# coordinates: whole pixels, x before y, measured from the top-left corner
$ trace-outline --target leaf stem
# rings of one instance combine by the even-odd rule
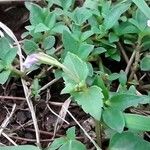
[[[97,144],[101,147],[102,146],[102,142],[101,129],[101,125],[99,121],[95,120],[95,128],[96,138]]]
[[[26,80],[30,80],[29,79],[28,75],[27,77],[25,73],[19,70],[12,66],[8,69],[12,70],[10,71],[22,78]]]

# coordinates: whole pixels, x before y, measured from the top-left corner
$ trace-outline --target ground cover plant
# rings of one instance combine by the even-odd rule
[[[35,150],[75,150],[98,149],[119,150],[123,149],[128,150],[150,150],[150,137],[149,133],[150,129],[149,105],[150,101],[150,7],[149,9],[150,2],[145,0],[119,0],[115,1],[101,0],[85,0],[81,1],[69,0],[49,0],[43,1],[39,4],[32,2],[25,2],[25,6],[29,14],[29,19],[26,23],[24,32],[18,41],[12,30],[0,21],[0,36],[0,81],[2,89],[1,99],[10,99],[7,104],[5,100],[2,103],[7,112],[2,120],[0,131],[1,139],[1,145],[0,150],[24,150],[28,149]],[[53,93],[58,94],[55,98]],[[15,82],[16,89],[13,90]],[[20,89],[18,95],[16,90]],[[62,106],[59,110],[57,106]],[[18,101],[13,100],[18,98]],[[7,139],[7,143],[4,139]]]

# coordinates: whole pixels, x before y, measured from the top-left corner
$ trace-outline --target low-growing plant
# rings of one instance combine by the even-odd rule
[[[23,41],[23,49],[27,57],[24,63],[25,72],[22,72],[17,69],[18,58],[16,57],[17,53],[17,49],[13,45],[11,41],[5,37],[0,37],[0,83],[3,84],[12,77],[20,77],[28,80],[27,72],[31,72],[39,68],[43,71],[47,72],[47,65],[55,66],[53,72],[56,78],[63,78],[64,82],[64,88],[60,94],[70,94],[72,101],[82,107],[83,111],[91,116],[95,121],[96,140],[98,145],[97,149],[101,149],[103,145],[103,138],[102,134],[105,134],[110,141],[108,148],[110,150],[118,150],[122,149],[131,150],[150,150],[150,143],[146,141],[138,134],[150,130],[150,117],[139,114],[133,114],[129,108],[138,107],[144,104],[150,104],[149,89],[147,94],[141,94],[135,87],[140,84],[136,73],[143,70],[146,74],[150,69],[150,54],[149,56],[150,45],[149,41],[150,37],[150,27],[149,23],[150,15],[150,9],[147,1],[141,0],[127,0],[114,2],[103,0],[85,0],[82,6],[76,6],[76,1],[72,0],[47,0],[44,8],[38,5],[27,1],[25,5],[29,12],[30,25],[25,27],[27,31],[22,35]],[[54,140],[50,146],[45,150],[81,150],[87,149],[83,144],[75,139],[75,128],[68,129],[66,137],[62,137]],[[40,98],[40,85],[39,80],[43,80],[44,73],[39,76],[35,76],[32,80],[31,89],[31,93],[33,97]],[[111,62],[115,61],[120,63],[121,69],[117,72],[112,72],[113,67],[118,67],[108,63],[104,60]],[[4,150],[19,149],[23,150],[28,148],[28,146],[6,147],[0,148]],[[114,82],[118,83],[118,87],[115,92],[112,88]],[[124,63],[122,66],[123,58],[127,64],[126,69]],[[29,146],[31,150],[37,147]]]

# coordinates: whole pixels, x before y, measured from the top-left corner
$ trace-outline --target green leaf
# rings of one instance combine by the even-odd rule
[[[94,49],[94,45],[86,44],[87,43],[82,43],[79,48],[80,49],[76,50],[75,54],[83,60],[86,60],[89,55],[93,50]]]
[[[139,28],[142,32],[147,26],[147,22],[148,18],[143,14],[143,12],[138,9],[137,8],[135,19],[136,20],[138,24],[137,28]]]
[[[12,48],[11,49],[10,44],[7,38],[3,37],[5,38],[0,38],[0,58],[6,66],[7,68],[7,64],[9,66],[13,61],[16,56],[17,52],[17,48]]]
[[[72,95],[77,103],[82,106],[83,110],[87,113],[88,113],[97,120],[100,120],[101,116],[101,113],[103,105],[103,100],[104,96],[103,96],[101,88],[100,88],[97,86],[93,86],[88,88],[84,91],[82,92],[76,92],[72,93]]]
[[[104,18],[108,16],[106,15],[110,15],[109,14],[110,7],[112,2],[110,1],[105,1],[104,3],[103,1],[102,8],[102,15]]]
[[[81,8],[76,8],[74,12],[73,11],[73,15],[72,18],[75,23],[75,24],[80,25],[81,25],[88,19],[92,16],[92,14],[89,10],[84,7],[79,7]]]
[[[31,24],[35,26],[39,24],[39,23],[43,23],[44,19],[44,18],[43,14],[42,9],[39,5],[29,2],[25,2],[26,9],[27,8],[30,12],[30,16],[29,16]]]
[[[122,70],[121,69],[119,76],[119,81],[122,86],[126,85],[127,80],[127,76],[125,72]]]
[[[49,28],[44,24],[42,23],[38,23],[40,24],[36,25],[34,32],[35,33],[43,32],[48,31],[51,29]]]
[[[141,70],[146,71],[150,71],[150,55],[148,55],[144,57],[140,62],[140,66]]]
[[[108,79],[111,81],[113,81],[119,78],[120,76],[121,75],[117,73],[113,73],[109,75]]]
[[[3,61],[1,59],[0,61],[0,73],[5,67],[5,65]]]
[[[0,57],[1,59],[5,60],[6,57],[5,57],[7,53],[11,50],[9,43],[10,42],[6,39],[8,38],[3,37],[1,38],[0,39]]]
[[[5,70],[7,71],[2,71],[0,74],[0,84],[4,84],[8,79],[11,72],[10,70]]]
[[[106,57],[110,57],[112,59],[117,61],[121,61],[119,60],[121,59],[119,51],[117,49],[111,48],[113,49],[107,49],[107,52],[105,54]]]
[[[109,147],[108,149],[111,150],[149,150],[150,148],[150,143],[133,134],[134,133],[127,132],[125,132],[121,134],[118,133],[113,136],[110,142]]]
[[[10,51],[9,51],[6,53],[4,62],[6,63],[6,66],[10,65],[13,61],[15,58],[17,54],[17,48],[11,48]]]
[[[91,30],[84,32],[81,36],[81,40],[84,41],[88,39],[88,38],[94,34],[95,33]]]
[[[29,31],[33,31],[35,28],[35,26],[33,25],[29,25],[24,28],[27,29]]]
[[[137,27],[131,24],[131,22],[124,22],[120,24],[118,25],[120,26],[115,26],[114,29],[116,34],[120,36],[121,35],[127,34],[130,33],[138,33],[139,31]]]
[[[145,104],[150,102],[150,97],[148,96],[138,96],[130,94],[118,94],[116,95],[111,97],[110,102],[109,100],[109,105],[114,108],[121,110],[124,110],[129,107],[134,106],[136,107],[138,104]]]
[[[95,0],[85,0],[83,6],[83,7],[88,8],[91,12],[91,13],[95,15],[100,16],[99,9],[98,10],[99,5],[99,1]]]
[[[59,148],[61,146],[67,142],[67,139],[64,137],[59,137],[61,138],[56,138],[52,143],[46,150],[55,150]]]
[[[46,26],[47,27],[51,30],[55,25],[56,23],[56,16],[54,12],[52,12],[50,13],[49,11],[44,21],[44,23]]]
[[[86,150],[85,144],[84,146],[81,142],[80,142],[76,140],[69,140],[69,141],[60,147],[59,150]]]
[[[113,27],[116,23],[120,17],[122,13],[123,14],[130,6],[130,3],[126,2],[123,3],[121,2],[117,4],[110,9],[107,15],[104,20],[104,25],[106,30],[107,30]]]
[[[28,150],[26,149],[33,150],[41,150],[39,148],[31,145],[23,145],[19,146],[3,146],[5,147],[1,146],[0,149],[1,150]]]
[[[132,0],[138,7],[145,15],[146,16],[150,19],[150,9],[146,3],[145,0]]]
[[[126,125],[125,126],[130,129],[138,130],[143,131],[150,131],[150,117],[146,116],[139,115],[135,114],[131,114],[125,113],[124,116]]]
[[[62,34],[63,34],[64,31],[68,31],[69,33],[69,28],[65,25],[59,22],[60,23],[56,23],[55,25],[51,30],[51,32]]]
[[[83,8],[84,7],[90,10],[91,14],[95,15],[96,16],[100,16],[99,7],[99,1],[93,0],[95,1],[91,0],[85,0],[83,4]]]
[[[73,80],[77,83],[80,83],[81,81],[85,81],[88,75],[88,68],[86,63],[79,58],[79,57],[72,53],[68,52],[64,60],[63,65],[64,65],[69,69],[72,74],[70,77],[68,73],[64,73],[64,77],[68,79],[68,80]],[[73,81],[69,81],[71,82]]]
[[[68,10],[72,4],[73,4],[74,0],[59,0],[60,2],[60,4],[64,10]]]
[[[63,137],[55,139],[53,142],[46,150],[57,150],[55,149],[62,150],[86,150],[85,146],[80,142],[76,140],[75,139],[75,127],[72,127],[68,129],[66,133],[67,135],[67,137]]]
[[[80,42],[76,40],[68,31],[64,31],[63,34],[63,45],[65,49],[64,55],[68,52],[74,53],[75,54],[83,60],[86,60],[88,56],[92,51],[94,49],[94,45],[92,45],[85,43],[78,43]]]
[[[33,53],[37,51],[38,47],[38,46],[35,42],[31,40],[25,39],[24,42],[23,48],[25,52],[27,55]]]
[[[117,42],[119,41],[119,37],[117,35],[112,32],[110,32],[109,35],[109,41],[110,43]]]
[[[65,94],[70,93],[75,90],[76,84],[77,83],[71,82],[70,82],[68,78],[64,76],[63,77],[63,78],[65,82],[65,87],[61,92],[61,94]]]
[[[75,38],[71,35],[72,34],[67,31],[65,29],[62,36],[63,45],[65,49],[65,53],[64,51],[65,55],[67,52],[75,53],[76,49],[77,51],[79,47],[79,42],[75,40]]]
[[[46,49],[44,50],[50,49],[54,46],[55,42],[55,37],[53,36],[49,36],[45,38],[42,44],[44,49]]]
[[[75,127],[73,127],[69,128],[66,132],[67,136],[67,138],[71,140],[75,140],[76,135],[75,134]]]
[[[94,49],[92,53],[92,55],[98,55],[103,53],[107,51],[104,47],[98,47],[94,48]]]
[[[104,81],[103,81],[102,77],[97,75],[95,78],[94,83],[93,81],[93,85],[95,85],[101,88],[102,90],[103,95],[104,95],[106,101],[109,97],[109,91],[105,85]]]
[[[115,130],[120,133],[123,132],[123,131],[125,124],[124,116],[122,112],[116,109],[111,108],[109,109],[105,109],[102,114],[103,119],[106,124],[112,129]]]

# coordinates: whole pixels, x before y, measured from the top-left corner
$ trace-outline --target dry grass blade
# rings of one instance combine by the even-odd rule
[[[4,37],[4,35],[2,31],[0,29],[0,37]]]
[[[46,100],[47,108],[56,116],[62,120],[66,123],[69,124],[68,122],[56,113],[53,111],[49,105],[49,100],[51,97],[50,92],[51,91],[47,90]]]
[[[85,130],[75,118],[70,112],[69,110],[68,110],[64,107],[63,107],[65,110],[70,116],[77,124],[81,129],[87,137],[91,142],[92,144],[93,142],[93,144],[96,148],[98,150],[102,150],[97,144],[89,135]]]
[[[11,118],[14,113],[16,106],[16,104],[14,104],[12,108],[12,109],[11,113],[7,115],[6,119],[2,122],[0,130],[0,135],[1,135],[3,131],[7,126],[8,125]]]
[[[26,100],[31,113],[31,114],[33,121],[34,127],[36,132],[36,136],[37,146],[41,147],[40,146],[40,139],[39,130],[36,117],[33,105],[31,99],[29,98],[30,96],[30,92],[27,86],[27,84],[25,80],[23,79],[21,79],[21,80],[23,87],[25,95]],[[6,25],[1,22],[0,23],[0,28],[2,28],[8,35],[9,36],[13,39],[16,44],[18,49],[18,53],[20,62],[20,71],[24,72],[22,71],[24,71],[23,62],[23,57],[20,44],[19,43],[16,37],[13,33]]]
[[[60,79],[54,79],[48,83],[41,88],[40,88],[38,92],[40,92],[46,89],[53,84],[59,80]]]
[[[70,96],[63,104],[59,113],[59,116],[62,118],[57,118],[54,129],[54,136],[55,136],[57,131],[60,129],[64,122],[66,115],[67,115],[67,111],[63,108],[65,107],[68,111],[68,109],[71,101]],[[63,118],[64,120],[62,120]]]
[[[18,146],[7,134],[3,132],[2,135],[8,140],[15,146]]]
[[[1,125],[0,131],[0,135],[2,135],[10,141],[13,145],[17,146],[17,145],[11,138],[7,136],[8,135],[3,132],[3,131],[7,126],[8,125],[10,120],[14,113],[16,106],[16,104],[14,104],[12,108],[12,110],[10,114],[8,114],[6,118]]]

